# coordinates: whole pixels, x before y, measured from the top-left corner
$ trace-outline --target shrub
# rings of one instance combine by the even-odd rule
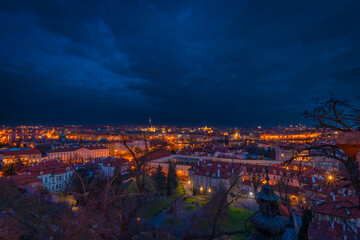
[[[189,203],[191,204],[196,202],[197,200],[198,199],[191,197],[189,197],[185,199],[184,202]]]
[[[182,222],[182,220],[180,218],[176,217],[168,217],[170,218],[166,218],[164,221],[164,224],[168,226],[179,226]]]
[[[198,204],[200,207],[204,207],[208,202],[209,201],[202,200],[201,201],[200,200]]]
[[[191,204],[188,204],[183,206],[183,210],[188,211],[195,211],[196,210],[196,206]]]

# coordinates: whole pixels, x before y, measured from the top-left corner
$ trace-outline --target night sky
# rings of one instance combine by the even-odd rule
[[[0,97],[1,103],[0,124],[145,124],[151,115],[154,124],[236,126],[274,126],[301,122],[301,114],[307,109],[311,109],[317,101],[327,100],[331,95],[337,98],[350,100],[360,106],[360,1],[330,1],[268,1],[160,1],[65,1],[3,0],[0,4]]]

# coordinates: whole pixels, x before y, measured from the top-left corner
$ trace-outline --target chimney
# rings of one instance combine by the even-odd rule
[[[220,169],[218,169],[218,176],[220,179]]]

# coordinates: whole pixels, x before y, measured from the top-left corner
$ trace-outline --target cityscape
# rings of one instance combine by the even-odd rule
[[[0,82],[2,109],[0,117],[0,240],[74,240],[78,239],[127,240],[157,239],[310,240],[360,240],[360,64],[360,28],[359,2],[350,0],[318,2],[286,1],[273,2],[261,1],[185,1],[16,1],[7,1],[0,9]]]

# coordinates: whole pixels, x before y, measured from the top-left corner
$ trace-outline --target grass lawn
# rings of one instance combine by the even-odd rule
[[[150,219],[164,210],[168,207],[168,203],[162,198],[159,198],[147,204],[140,209],[140,213],[141,217],[148,220]]]
[[[185,190],[183,185],[182,185],[179,181],[178,186],[171,196],[168,197],[168,199],[172,202],[176,201],[175,200],[175,199],[179,199],[182,198],[183,195],[185,195]]]
[[[209,201],[201,200],[198,202],[198,204],[200,207],[204,207],[208,202]]]
[[[188,197],[183,201],[186,203],[190,203],[191,204],[196,202],[197,200],[197,199],[192,197]]]
[[[169,217],[164,220],[164,224],[168,226],[177,226],[181,225],[182,221],[180,218],[176,217]]]
[[[185,190],[183,185],[179,182],[178,184],[177,191],[178,195],[182,196],[185,195]]]
[[[196,206],[191,204],[188,204],[183,206],[183,210],[188,211],[195,211],[196,210]]]
[[[233,207],[230,207],[228,213],[228,218],[226,223],[222,226],[221,227],[223,230],[228,231],[245,230],[245,220],[251,216],[253,215],[254,211],[247,210]],[[238,234],[232,236],[232,239],[246,239],[250,235],[248,234]],[[250,225],[250,223],[248,220],[247,224]]]

